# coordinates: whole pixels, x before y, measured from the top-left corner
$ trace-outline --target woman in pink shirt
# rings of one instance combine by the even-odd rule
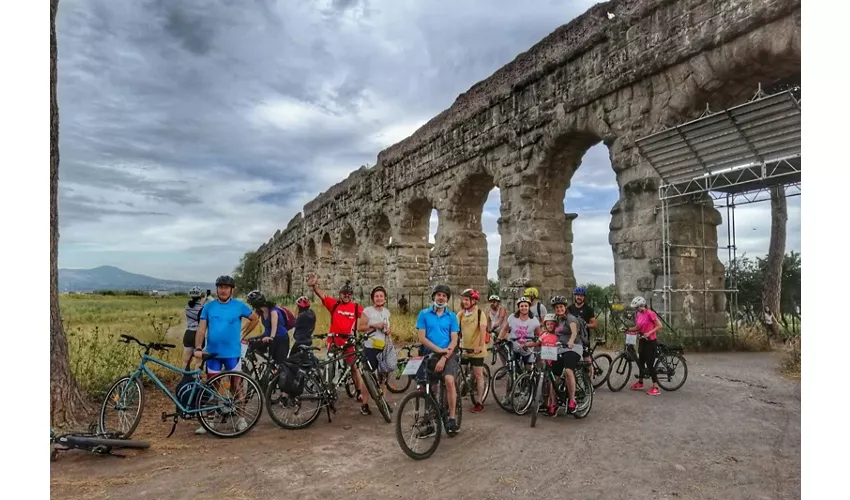
[[[631,386],[631,390],[644,390],[643,379],[645,374],[649,372],[654,386],[646,393],[653,396],[660,395],[657,376],[654,366],[656,361],[657,339],[657,332],[662,329],[662,325],[655,312],[647,308],[646,301],[642,296],[636,296],[631,303],[631,307],[636,309],[635,326],[628,329],[629,332],[640,332],[641,336],[638,366],[640,371],[639,380]]]

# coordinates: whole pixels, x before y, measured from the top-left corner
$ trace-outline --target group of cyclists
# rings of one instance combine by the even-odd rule
[[[535,347],[561,345],[556,362],[549,361],[554,371],[565,378],[569,396],[567,413],[575,412],[576,370],[580,360],[590,361],[590,332],[597,327],[596,313],[586,301],[586,288],[577,286],[573,291],[573,303],[559,295],[551,298],[552,313],[541,301],[539,291],[533,287],[525,289],[523,296],[516,300],[514,312],[510,313],[496,294],[488,297],[489,309],[479,308],[480,293],[471,287],[460,293],[461,310],[457,313],[448,308],[452,293],[449,285],[437,284],[431,291],[431,304],[419,312],[416,321],[421,355],[434,354],[439,357],[433,371],[442,375],[448,394],[448,432],[457,433],[457,377],[461,360],[460,349],[467,351],[462,361],[471,365],[476,383],[477,399],[471,411],[479,413],[485,409],[481,403],[487,383],[483,369],[488,347],[496,339],[510,342],[514,353],[529,370],[535,362]],[[287,315],[288,311],[270,300],[259,290],[251,291],[243,302],[233,297],[235,282],[231,276],[221,276],[215,281],[216,294],[203,297],[199,288],[192,288],[186,310],[187,327],[183,341],[185,362],[187,370],[194,359],[201,359],[204,352],[215,352],[218,356],[205,362],[208,375],[241,368],[242,342],[260,322],[263,326],[262,342],[270,344],[271,359],[276,363],[282,363],[299,350],[298,345],[311,346],[317,318],[307,297],[299,296],[293,325]],[[354,347],[348,340],[348,336],[361,333],[366,336],[363,355],[370,368],[377,371],[382,353],[392,341],[391,314],[387,306],[388,292],[383,286],[375,286],[370,293],[371,306],[365,307],[353,301],[353,289],[348,281],[339,288],[337,297],[331,297],[318,286],[318,276],[312,273],[307,276],[307,284],[331,315],[327,340],[328,346],[346,347],[343,356],[352,369],[361,415],[371,415],[369,396],[354,360]],[[638,332],[642,338],[639,354],[640,377],[631,389],[643,391],[643,375],[648,372],[653,384],[647,395],[660,395],[654,370],[657,335],[662,325],[643,297],[635,297],[630,306],[636,310],[635,325],[628,332]],[[550,390],[545,412],[552,417],[557,411],[554,392]],[[426,367],[422,363],[416,375],[417,380],[424,381]],[[382,385],[388,381],[387,373],[378,378]],[[249,320],[243,327],[242,318]]]

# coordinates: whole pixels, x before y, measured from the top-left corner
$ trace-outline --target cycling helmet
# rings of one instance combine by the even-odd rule
[[[521,303],[525,303],[529,304],[530,307],[531,305],[531,301],[528,297],[525,296],[521,297],[516,301],[516,306],[518,309]]]
[[[263,293],[258,290],[254,290],[247,295],[246,300],[251,307],[259,307],[265,304],[265,298]]]
[[[308,308],[310,307],[310,303],[309,299],[305,296],[302,296],[297,299],[296,304],[299,307],[304,308]]]
[[[376,292],[380,291],[384,292],[385,298],[388,294],[384,287],[379,285],[373,288],[370,293],[370,298],[373,299]]]
[[[202,292],[200,288],[196,286],[195,286],[190,289],[190,290],[188,294],[190,298],[199,298],[202,296]]]
[[[499,296],[497,295],[491,295],[490,297],[489,295],[488,301],[495,301],[499,302],[501,301]]]
[[[559,304],[567,306],[567,299],[563,296],[557,295],[551,299],[550,303],[553,307],[554,306]]]
[[[573,295],[586,295],[586,288],[584,287],[578,286],[580,287],[576,287],[573,291]]]
[[[467,297],[477,301],[480,300],[480,293],[475,290],[470,288],[463,291],[461,294],[462,297]]]
[[[642,306],[646,306],[646,301],[644,297],[640,296],[636,296],[631,302],[631,306],[632,308],[636,308]]]
[[[222,275],[217,278],[215,282],[215,287],[222,286],[226,286],[235,287],[236,284],[234,279],[228,275]]]
[[[525,289],[524,294],[527,298],[535,299],[539,297],[539,292],[537,288],[534,287],[530,287]]]
[[[544,317],[544,324],[546,321],[550,321],[557,322],[557,318],[555,314],[553,313],[547,313]]]
[[[431,296],[432,300],[436,294],[436,293],[441,292],[445,293],[447,296],[447,298],[451,298],[451,290],[449,286],[447,285],[442,284],[438,284],[433,287]]]
[[[350,281],[347,280],[344,285],[342,285],[339,289],[339,294],[348,293],[354,294],[352,293],[354,293],[353,289],[350,284]]]

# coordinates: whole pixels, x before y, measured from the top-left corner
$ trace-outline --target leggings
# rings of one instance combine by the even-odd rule
[[[638,366],[640,371],[641,381],[648,371],[652,379],[653,383],[657,384],[658,380],[655,368],[657,340],[653,340],[641,339],[639,349],[639,357]]]
[[[290,353],[289,337],[285,335],[277,335],[272,339],[271,354],[272,360],[278,363],[281,363],[287,359]]]

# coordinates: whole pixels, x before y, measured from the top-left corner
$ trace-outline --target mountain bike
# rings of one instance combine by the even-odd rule
[[[396,439],[404,453],[413,460],[422,460],[431,457],[439,445],[442,433],[447,425],[449,416],[448,401],[448,394],[442,374],[432,372],[440,354],[430,353],[423,357],[409,358],[403,374],[415,376],[420,364],[425,363],[424,380],[417,380],[417,389],[406,395],[398,405],[395,426]],[[456,393],[456,420],[459,431],[462,421],[462,401],[459,389]],[[412,409],[412,423],[403,424],[402,419],[407,409]],[[432,438],[430,445],[422,452],[416,451],[418,444]],[[449,437],[454,437],[458,434],[446,432]],[[409,444],[406,436],[412,440]]]
[[[247,348],[245,353],[242,357],[242,362],[241,366],[242,370],[257,381],[263,393],[274,376],[274,363],[271,362],[270,351],[270,343],[265,343],[261,338],[253,338],[243,341],[243,345],[247,344]]]
[[[144,441],[124,439],[116,433],[107,433],[89,432],[77,432],[57,434],[52,427],[50,431],[51,452],[50,461],[54,461],[60,451],[79,450],[85,450],[96,454],[109,455],[125,459],[125,455],[113,453],[115,449],[147,449],[151,445]]]
[[[606,344],[606,339],[597,338],[585,351],[586,355],[591,358],[591,362],[589,366],[590,376],[594,389],[601,387],[606,382],[610,372],[612,364],[612,359],[610,355],[606,353],[602,353],[594,355],[595,349]]]
[[[493,357],[497,355],[495,351],[498,351],[499,358],[505,360],[505,364],[496,370],[493,374],[491,383],[493,396],[500,408],[509,413],[514,413],[512,398],[512,394],[514,390],[516,381],[520,375],[526,371],[521,359],[511,348],[513,341],[509,340],[496,340],[494,344],[494,352]]]
[[[387,381],[387,389],[393,393],[398,394],[406,392],[413,380],[415,376],[407,375],[402,375],[408,359],[412,356],[412,350],[416,349],[417,353],[421,352],[422,344],[411,344],[401,348],[400,351],[407,351],[407,356],[403,358],[399,357],[397,361],[397,368],[392,374],[388,374]]]
[[[462,356],[460,362],[459,371],[457,379],[458,391],[461,398],[465,397],[469,395],[471,403],[476,406],[479,402],[483,404],[490,392],[490,388],[492,380],[489,366],[485,362],[482,367],[483,371],[482,376],[484,380],[484,393],[480,402],[477,397],[478,389],[477,381],[475,378],[473,367],[468,356]],[[469,354],[474,353],[474,349],[460,348],[461,353],[465,353]]]
[[[675,391],[682,387],[688,377],[688,369],[686,361],[683,355],[683,347],[676,345],[669,345],[658,342],[656,349],[656,360],[654,366],[659,386],[666,391]],[[632,363],[638,365],[639,357],[635,348],[639,334],[625,333],[625,347],[614,357],[607,381],[609,389],[614,392],[622,390],[626,385],[631,377]],[[678,382],[673,382],[677,374],[682,375],[682,380]],[[642,373],[643,378],[648,379],[652,377],[647,373]],[[640,378],[641,372],[635,377]],[[623,376],[621,382],[619,376]]]
[[[322,364],[326,381],[327,384],[340,385],[344,386],[347,397],[354,399],[358,394],[357,387],[354,380],[352,372],[345,361],[346,356],[344,352],[350,345],[338,346],[334,343],[328,346],[326,353],[326,358],[328,362]],[[344,338],[348,338],[351,334],[319,334],[312,337],[319,339],[335,338],[337,337]]]
[[[109,432],[123,438],[129,438],[140,422],[145,400],[142,382],[144,374],[176,405],[176,412],[172,414],[162,413],[162,422],[172,417],[174,423],[170,436],[175,430],[178,418],[189,419],[198,418],[203,428],[217,437],[236,437],[247,433],[260,419],[262,408],[262,392],[257,381],[239,370],[223,371],[205,380],[201,379],[204,362],[217,358],[217,353],[203,353],[201,368],[194,370],[180,369],[150,355],[151,351],[166,351],[177,346],[170,344],[153,342],[145,343],[130,335],[121,334],[119,342],[128,344],[134,342],[144,349],[137,369],[129,375],[121,377],[112,383],[102,402],[98,424],[100,433]],[[172,393],[149,367],[147,363],[153,363],[190,379],[189,384],[183,387],[179,396]],[[121,422],[119,431],[113,431],[107,423],[107,413],[110,409],[116,411]],[[246,411],[255,395],[258,400],[257,411],[251,414]],[[219,423],[225,428],[229,425],[233,432],[219,429]],[[133,413],[127,414],[137,401],[138,407]]]

